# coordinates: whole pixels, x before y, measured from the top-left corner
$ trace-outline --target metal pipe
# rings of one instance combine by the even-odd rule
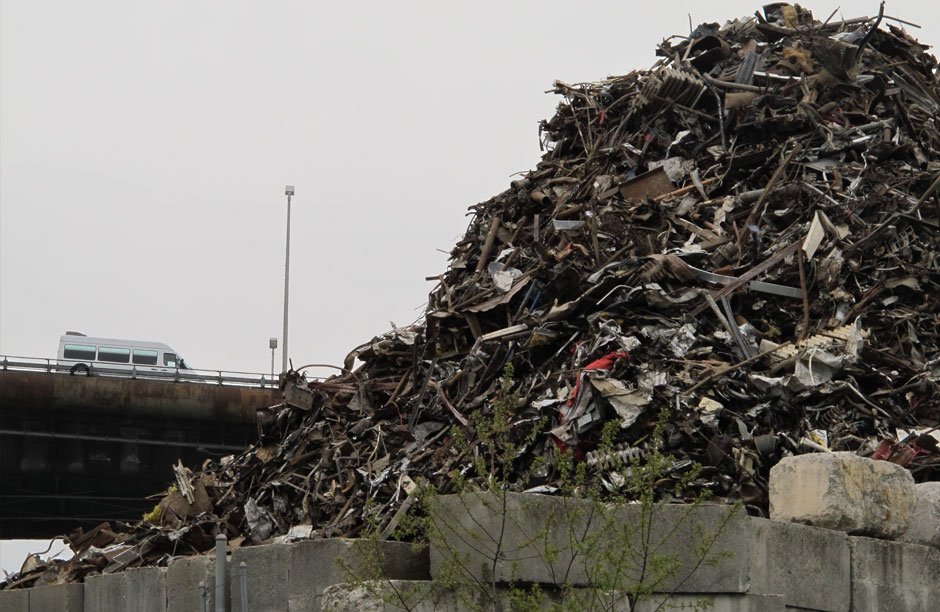
[[[249,612],[248,602],[247,579],[247,569],[246,564],[243,560],[239,565],[239,577],[241,597],[241,612]]]
[[[198,584],[198,598],[199,612],[207,612],[206,608],[207,602],[207,596],[206,585],[205,581],[200,581]]]
[[[216,561],[215,584],[215,612],[226,612],[225,602],[226,582],[227,539],[224,534],[220,534],[215,537],[216,547]]]

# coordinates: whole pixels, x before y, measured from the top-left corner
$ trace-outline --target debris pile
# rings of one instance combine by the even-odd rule
[[[742,499],[753,514],[766,512],[768,471],[782,456],[845,450],[905,465],[918,481],[940,480],[940,336],[940,198],[940,86],[937,60],[893,18],[882,16],[820,22],[802,7],[776,3],[751,17],[701,25],[688,36],[665,39],[653,68],[590,83],[553,86],[564,101],[540,129],[544,154],[537,168],[488,201],[472,207],[473,219],[431,294],[423,322],[394,330],[351,351],[341,375],[311,382],[292,370],[284,381],[285,403],[258,413],[259,442],[242,454],[207,463],[196,475],[179,465],[175,489],[145,522],[74,535],[79,561],[47,572],[45,580],[76,580],[85,571],[160,563],[170,555],[205,553],[221,531],[234,546],[277,538],[353,536],[362,529],[366,507],[388,535],[406,511],[414,482],[428,481],[446,493],[457,472],[473,480],[474,414],[490,414],[508,363],[519,400],[512,426],[520,441],[541,424],[550,423],[520,453],[532,460],[564,447],[583,457],[602,484],[610,458],[596,449],[603,424],[618,423],[617,456],[637,458],[656,444],[677,459],[675,478],[693,461],[705,466],[693,485],[723,499]],[[518,491],[551,492],[555,476],[549,464],[535,480],[504,475]],[[663,440],[649,437],[663,408],[670,410]]]

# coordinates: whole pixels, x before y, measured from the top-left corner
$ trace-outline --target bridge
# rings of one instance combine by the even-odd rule
[[[208,458],[237,453],[256,440],[255,410],[279,403],[282,397],[269,376],[185,370],[168,375],[137,377],[135,373],[95,371],[92,376],[74,376],[58,371],[53,360],[18,360],[0,357],[0,539],[23,538],[49,538],[81,527],[90,528],[104,521],[137,521],[157,503],[145,498],[163,491],[173,480],[172,465],[182,459],[183,465],[196,469]]]

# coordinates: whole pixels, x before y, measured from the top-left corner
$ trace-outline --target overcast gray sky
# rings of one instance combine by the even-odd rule
[[[340,362],[351,348],[390,328],[418,319],[431,284],[423,279],[446,269],[446,253],[467,225],[467,208],[505,189],[514,174],[534,167],[539,158],[537,121],[552,115],[558,99],[546,93],[554,80],[587,81],[651,66],[657,41],[695,25],[753,14],[761,2],[684,0],[669,2],[402,2],[84,1],[0,0],[0,355],[54,357],[60,334],[73,329],[90,335],[163,341],[178,349],[194,367],[261,372],[270,369],[269,337],[281,335],[284,273],[285,184],[293,184],[290,314],[290,356],[295,364]],[[936,3],[893,0],[885,12],[926,26],[911,33],[930,45],[940,41]],[[822,20],[836,7],[845,18],[876,14],[878,1],[803,3]]]

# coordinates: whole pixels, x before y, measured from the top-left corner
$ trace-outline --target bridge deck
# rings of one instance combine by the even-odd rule
[[[280,402],[278,391],[268,389],[150,380],[75,376],[21,371],[0,371],[0,538],[50,537],[83,526],[93,526],[104,520],[136,521],[155,504],[143,498],[164,490],[172,478],[172,465],[180,458],[186,466],[197,469],[206,458],[239,451],[256,439],[255,410]]]

